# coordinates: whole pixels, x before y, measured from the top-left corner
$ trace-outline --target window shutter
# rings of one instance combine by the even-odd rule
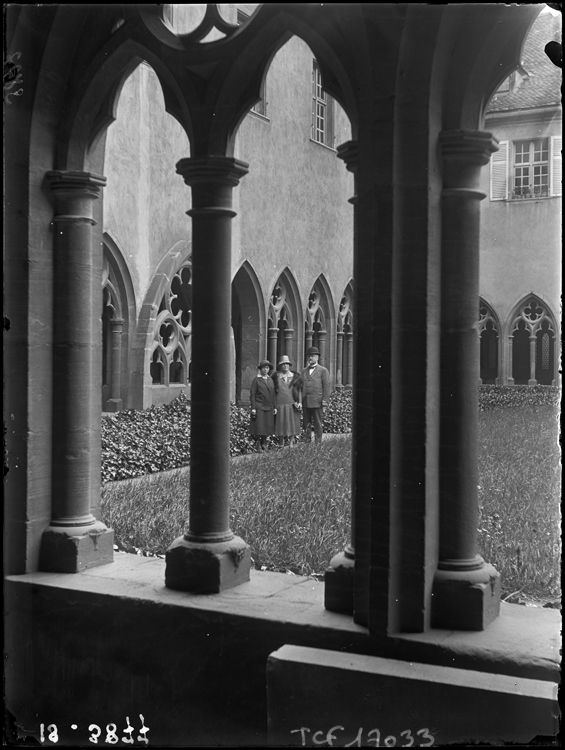
[[[553,196],[562,196],[562,136],[553,136],[551,139],[551,173],[550,194]]]
[[[508,165],[509,141],[501,141],[499,145],[499,150],[492,154],[491,161],[490,188],[490,196],[491,200],[506,200],[508,197]]]

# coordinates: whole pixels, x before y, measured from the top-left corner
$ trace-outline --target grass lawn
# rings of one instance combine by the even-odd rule
[[[480,412],[479,467],[480,522],[478,532],[479,552],[501,572],[503,596],[515,602],[520,598],[557,602],[560,594],[560,454],[558,442],[557,406],[497,407]],[[350,527],[350,466],[351,436],[324,440],[321,450],[307,444],[231,459],[231,528],[250,544],[255,568],[310,575],[323,573],[331,557],[348,543]],[[184,532],[188,515],[188,468],[102,485],[102,519],[115,530],[119,549],[140,554],[163,555],[171,542]]]

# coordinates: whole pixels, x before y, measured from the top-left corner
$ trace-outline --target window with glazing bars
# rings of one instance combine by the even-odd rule
[[[518,141],[514,143],[514,165],[513,188],[513,198],[547,197],[549,193],[549,147],[547,138],[528,141]]]
[[[312,116],[311,139],[316,142],[333,148],[334,144],[333,127],[333,99],[323,90],[320,71],[317,63],[314,59],[312,71]]]

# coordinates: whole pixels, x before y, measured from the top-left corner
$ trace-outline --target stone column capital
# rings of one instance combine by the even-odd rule
[[[105,186],[107,181],[106,177],[89,172],[62,170],[53,170],[46,173],[46,177],[51,190],[55,195],[61,193],[76,193],[89,195],[94,198],[98,198],[101,188]]]
[[[46,173],[46,179],[56,200],[56,214],[53,218],[53,222],[68,224],[87,224],[93,225],[97,222],[92,218],[92,201],[99,198],[100,189],[106,185],[106,177],[87,172],[58,170],[53,170]]]
[[[443,172],[444,196],[461,192],[465,192],[471,197],[484,198],[485,194],[479,190],[481,168],[489,162],[492,153],[498,150],[498,140],[489,132],[465,130],[454,130],[452,131],[442,131],[439,135],[439,147],[441,152],[443,164]]]
[[[240,179],[248,173],[248,164],[235,158],[222,156],[207,156],[203,157],[190,157],[179,160],[176,165],[177,174],[181,175],[187,185],[193,186],[208,183],[218,183],[223,186],[236,187],[239,183]]]
[[[354,173],[357,171],[358,161],[358,141],[352,140],[342,144],[337,147],[337,157],[343,160],[348,170]]]
[[[463,157],[476,162],[477,166],[483,166],[488,162],[492,153],[498,150],[499,141],[492,133],[484,131],[460,130],[446,130],[439,133],[439,142],[443,158],[447,160],[454,157],[459,158]]]

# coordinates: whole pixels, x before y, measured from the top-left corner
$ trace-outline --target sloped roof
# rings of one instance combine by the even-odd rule
[[[522,69],[514,74],[516,84],[511,86],[509,92],[498,92],[493,96],[486,113],[514,110],[520,110],[559,104],[561,100],[562,71],[554,65],[547,56],[544,50],[546,44],[551,41],[561,41],[561,15],[554,16],[549,13],[542,13],[536,19],[526,39],[522,56]]]

